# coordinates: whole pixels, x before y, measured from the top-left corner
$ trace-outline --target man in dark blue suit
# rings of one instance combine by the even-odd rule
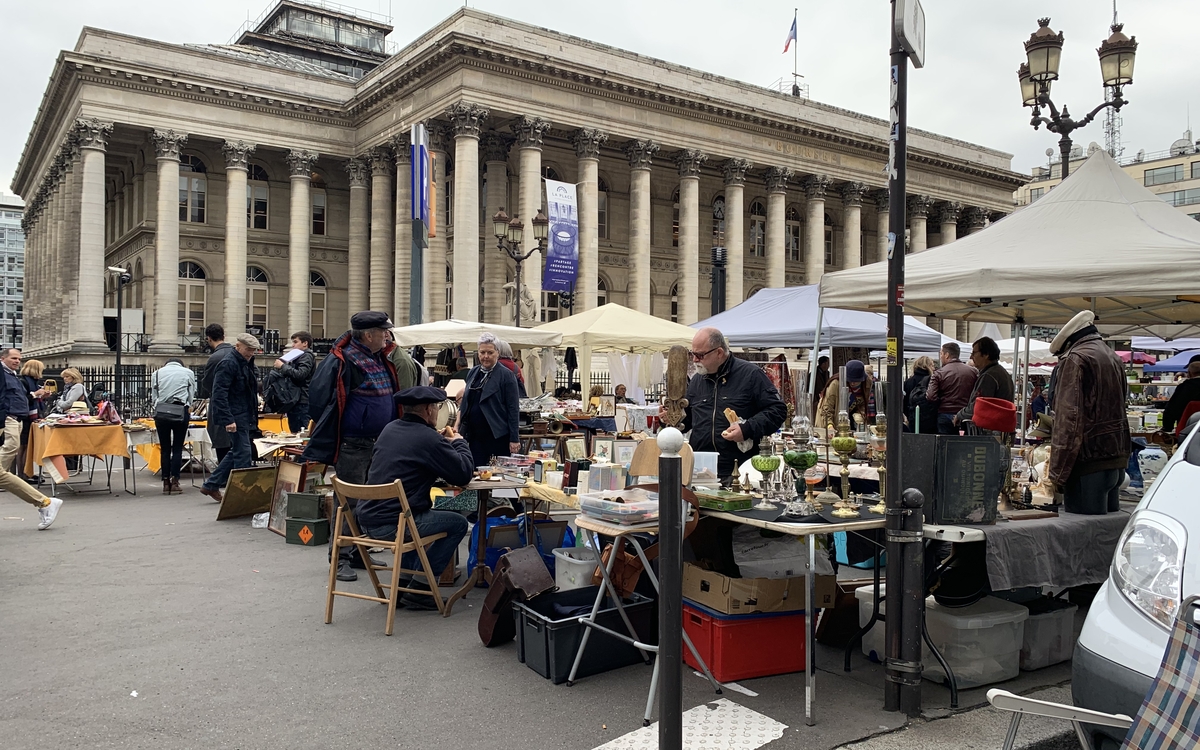
[[[494,456],[507,456],[520,450],[518,431],[519,405],[518,383],[515,375],[502,365],[498,365],[499,353],[496,337],[489,333],[480,335],[477,352],[481,364],[468,373],[456,427],[466,439],[471,449],[475,466],[486,466]]]

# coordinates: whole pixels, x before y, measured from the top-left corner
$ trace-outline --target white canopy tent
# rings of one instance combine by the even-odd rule
[[[1134,336],[1131,343],[1133,349],[1143,351],[1164,351],[1175,352],[1200,349],[1200,338],[1177,338],[1169,340],[1157,337]]]
[[[559,344],[562,337],[556,332],[453,319],[393,328],[393,338],[397,345],[405,347],[422,346],[448,347],[462,345],[470,350],[483,332],[491,333],[514,348],[537,347],[553,347]]]
[[[1057,363],[1057,357],[1050,353],[1050,342],[1023,337],[1004,339],[996,341],[1001,353],[1001,362],[1010,363],[1014,360],[1013,352],[1017,351],[1022,362],[1026,361],[1026,344],[1028,340],[1028,361],[1034,365],[1052,365]],[[970,345],[967,345],[966,352],[970,353]]]
[[[905,313],[975,321],[1011,322],[1020,320],[1045,325],[1063,324],[1081,309],[1094,310],[1098,324],[1124,326],[1129,333],[1159,326],[1200,325],[1200,224],[1175,209],[1124,173],[1106,152],[1098,151],[1065,181],[1036,202],[976,234],[907,257],[905,273]],[[887,305],[887,263],[879,263],[824,275],[820,283],[822,306],[884,312]]]

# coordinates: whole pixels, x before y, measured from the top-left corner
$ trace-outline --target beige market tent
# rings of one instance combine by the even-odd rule
[[[1081,309],[1092,309],[1100,325],[1120,325],[1129,333],[1161,326],[1183,326],[1200,322],[1200,225],[1130,178],[1105,151],[1098,151],[1076,172],[1038,201],[974,235],[907,257],[904,290],[906,315],[928,315],[972,321],[1011,322],[1022,318],[1030,324],[1063,324]],[[821,281],[822,306],[883,312],[887,308],[887,263],[881,263],[824,275]]]
[[[507,342],[514,348],[531,347],[551,347],[559,345],[562,337],[557,332],[451,319],[391,329],[396,344],[405,347],[421,346],[432,347],[450,347],[462,344],[471,349],[482,333],[488,332]]]

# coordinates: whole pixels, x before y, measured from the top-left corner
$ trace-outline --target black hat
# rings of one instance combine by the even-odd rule
[[[439,388],[428,386],[416,386],[405,389],[394,394],[393,398],[396,403],[405,406],[413,406],[434,403],[440,403],[448,399],[445,391]]]
[[[390,329],[394,327],[392,322],[386,313],[368,310],[354,314],[351,319],[351,327],[356,330],[379,329]]]

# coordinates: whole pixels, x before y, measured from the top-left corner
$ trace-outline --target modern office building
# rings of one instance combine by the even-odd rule
[[[22,220],[25,212],[24,202],[16,196],[0,192],[0,346],[21,347],[23,343],[25,240]]]
[[[389,20],[322,3],[281,0],[227,44],[172,44],[85,27],[75,48],[60,55],[18,167],[12,189],[29,200],[30,302],[39,314],[27,337],[29,350],[47,359],[107,356],[101,309],[115,307],[112,265],[131,269],[128,306],[141,311],[148,354],[158,358],[196,344],[205,323],[336,337],[354,311],[373,307],[405,322],[410,290],[410,126],[420,121],[428,127],[434,159],[436,231],[424,256],[422,306],[426,321],[445,317],[511,322],[514,265],[495,245],[490,218],[502,207],[526,222],[526,247],[533,246],[528,221],[544,206],[543,177],[579,184],[579,262],[574,311],[611,301],[690,324],[710,310],[709,249],[724,245],[729,259],[726,304],[736,304],[761,287],[815,283],[824,272],[878,260],[886,247],[886,121],[463,7],[399,51],[388,49]],[[1029,178],[1012,171],[1009,153],[914,129],[909,135],[909,218],[912,250],[950,241],[1013,209],[1013,192]],[[566,314],[557,295],[541,293],[542,258],[536,251],[521,269],[540,320]]]

